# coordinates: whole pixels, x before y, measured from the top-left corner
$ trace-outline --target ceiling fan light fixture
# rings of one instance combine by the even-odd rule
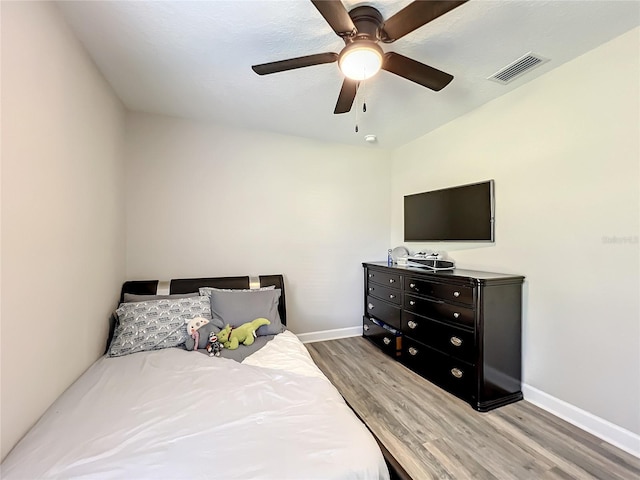
[[[372,77],[381,69],[383,57],[383,51],[376,43],[371,41],[359,40],[349,44],[341,52],[338,61],[339,67],[345,76],[353,80],[361,81]]]

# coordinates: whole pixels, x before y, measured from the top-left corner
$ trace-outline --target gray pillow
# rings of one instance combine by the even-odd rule
[[[129,303],[147,301],[159,300],[166,299],[170,299],[187,298],[199,296],[199,293],[174,294],[166,295],[137,294],[125,293],[124,296],[123,303]]]
[[[245,291],[238,290],[224,291],[211,290],[211,306],[212,322],[220,321],[222,329],[226,324],[236,327],[260,317],[270,320],[271,324],[262,326],[255,331],[258,336],[280,334],[284,329],[279,316],[278,307],[281,292],[280,288],[271,290]]]
[[[199,295],[210,296],[212,291],[233,291],[252,292],[268,290],[275,290],[275,284],[270,286],[262,287],[254,289],[224,289],[212,287],[199,287]]]
[[[206,297],[197,296],[177,299],[168,299],[130,303],[123,303],[116,311],[118,322],[109,350],[109,356],[114,357],[143,351],[174,347],[184,344],[187,338],[186,321],[199,316],[209,319],[211,318],[210,303]]]

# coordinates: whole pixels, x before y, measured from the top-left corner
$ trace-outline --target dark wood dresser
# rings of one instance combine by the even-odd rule
[[[363,336],[409,368],[442,388],[466,401],[477,411],[487,411],[522,399],[521,386],[521,342],[522,276],[456,269],[452,271],[433,272],[420,267],[389,266],[385,263],[363,263],[365,278]]]

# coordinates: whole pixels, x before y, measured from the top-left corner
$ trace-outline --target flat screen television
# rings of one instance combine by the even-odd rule
[[[404,196],[404,240],[425,242],[440,241],[494,241],[494,180],[448,188]]]

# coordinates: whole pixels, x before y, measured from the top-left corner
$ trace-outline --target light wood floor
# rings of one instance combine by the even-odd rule
[[[547,479],[626,479],[640,479],[640,460],[618,449],[529,403],[525,400],[485,413],[476,412],[466,403],[440,389],[381,352],[367,340],[361,337],[306,344],[315,362],[336,387],[348,403],[414,480],[439,479],[502,479],[506,480]]]

